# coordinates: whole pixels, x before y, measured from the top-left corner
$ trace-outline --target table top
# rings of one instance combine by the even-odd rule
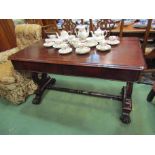
[[[91,49],[91,51],[89,54],[81,55],[76,54],[74,48],[72,53],[65,55],[61,55],[59,54],[57,49],[51,48],[47,48],[43,46],[44,40],[42,40],[30,46],[11,56],[10,59],[13,61],[25,62],[42,63],[52,64],[67,65],[77,66],[98,67],[122,69],[137,70],[143,70],[145,67],[145,63],[144,59],[138,38],[130,37],[124,37],[123,39],[122,37],[120,44],[112,47],[111,51],[107,52],[104,52],[98,51],[94,48],[95,49]]]
[[[123,33],[144,33],[146,30],[146,28],[134,28],[133,25],[135,23],[128,25],[124,25],[123,29]],[[119,26],[113,29],[112,28],[112,32],[119,32],[120,30],[120,24],[117,25]],[[151,27],[150,32],[151,33],[155,33],[155,29],[152,29]]]

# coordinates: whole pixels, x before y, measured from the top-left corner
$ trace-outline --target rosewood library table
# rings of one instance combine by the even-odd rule
[[[42,95],[45,89],[51,89],[81,94],[97,96],[115,99],[121,101],[122,105],[122,111],[120,119],[121,119],[123,123],[130,123],[130,113],[132,109],[132,95],[133,83],[139,79],[140,73],[145,69],[145,63],[140,45],[138,38],[130,37],[122,38],[120,44],[112,47],[111,51],[107,52],[101,52],[96,50],[96,48],[92,48],[90,54],[80,55],[76,54],[73,49],[72,53],[65,55],[60,55],[57,49],[44,47],[43,44],[44,40],[38,42],[30,46],[11,56],[10,58],[16,70],[23,70],[32,72],[32,77],[35,82],[39,85],[37,92],[36,90],[36,95],[32,102],[35,104],[40,104]],[[64,88],[59,88],[53,85],[56,81],[55,79],[48,76],[48,73],[52,73],[64,75],[78,76],[87,77],[92,77],[113,80],[117,80],[126,82],[126,84],[121,90],[121,95],[119,96],[90,91],[79,90]]]

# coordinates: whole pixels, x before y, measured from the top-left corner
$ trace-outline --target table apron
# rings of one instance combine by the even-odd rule
[[[85,66],[66,65],[58,64],[52,64],[36,62],[32,62],[16,61],[12,61],[13,64],[15,69],[18,70],[23,70],[33,72],[38,72],[51,73],[63,75],[80,76],[87,77],[91,77],[107,79],[125,81],[129,81],[134,82],[138,80],[141,72],[140,70],[124,69],[110,68]]]

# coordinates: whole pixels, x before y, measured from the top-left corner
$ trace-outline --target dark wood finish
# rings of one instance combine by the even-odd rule
[[[15,26],[13,20],[9,19],[0,19],[0,52],[3,51],[8,50],[17,46],[16,41],[15,30]]]
[[[42,37],[45,38],[46,38],[48,34],[56,34],[56,33],[60,34],[60,32],[57,26],[57,20],[55,19],[25,19],[25,22],[28,24],[38,24],[42,26]]]
[[[150,102],[152,101],[155,95],[155,92],[152,88],[147,97],[147,101]]]
[[[71,20],[73,19],[63,19],[64,21],[62,25],[62,29],[67,31],[71,33],[75,33],[76,24]]]
[[[94,23],[93,25],[93,21],[94,20],[90,19],[90,31],[94,31],[98,28],[101,28],[103,30],[108,30],[109,33],[107,34],[110,35],[112,34],[112,31],[117,23],[118,22],[116,22],[111,19],[101,19],[97,22],[97,26],[95,27]],[[119,37],[120,37],[124,36],[123,35],[124,22],[123,18],[120,23],[119,30],[118,29]]]
[[[49,89],[61,91],[72,93],[80,94],[84,95],[88,95],[98,97],[102,97],[110,99],[114,99],[120,101],[122,101],[122,97],[118,95],[104,94],[106,93],[96,92],[83,90],[79,90],[67,88],[56,87],[56,86],[51,85],[47,88]]]
[[[90,22],[89,29],[90,31],[94,31],[95,28],[94,27],[93,20],[91,19],[88,21]]]
[[[123,33],[124,23],[124,19],[122,19],[120,24],[120,28],[119,37],[122,38],[123,37]]]
[[[145,32],[146,32],[146,28],[134,28],[133,25],[134,23],[127,26],[125,24],[123,27],[123,36],[128,37],[137,37],[144,38]],[[118,27],[111,30],[111,33],[114,34],[118,34],[120,32],[120,28],[121,24],[119,23],[118,22]],[[150,35],[148,36],[152,37],[155,37],[155,30],[151,28],[150,31]]]
[[[131,96],[132,98],[133,83],[131,82],[127,82],[126,86],[124,88],[123,86],[122,93],[122,114],[120,118],[121,119],[123,123],[130,123],[131,121],[130,116],[129,116],[132,109],[132,101]]]
[[[142,46],[143,54],[145,54],[145,51],[148,39],[151,27],[152,21],[152,19],[149,19],[148,22],[145,34],[144,39],[143,45]]]
[[[134,81],[138,80],[139,73],[145,68],[145,62],[142,54],[141,53],[141,49],[139,41],[137,38],[123,38],[118,46],[113,46],[111,52],[100,52],[95,49],[91,50],[90,54],[82,55],[78,55],[74,52],[68,55],[59,55],[56,49],[43,47],[43,40],[19,52],[11,57],[11,59],[17,69],[21,69],[42,72],[43,68],[47,72],[57,73],[71,75],[98,77],[126,81]],[[119,73],[116,75],[114,74]]]
[[[81,19],[81,24],[84,24],[84,19]]]
[[[32,103],[35,104],[39,104],[41,102],[42,96],[44,92],[49,86],[50,84],[50,88],[56,81],[56,80],[52,78],[51,78],[46,74],[48,73],[42,73],[40,78],[40,75],[37,73],[33,72],[32,75],[32,77],[34,81],[35,82],[37,83],[39,88],[37,89],[35,98],[33,99]]]
[[[59,55],[56,49],[43,47],[43,40],[11,56],[10,58],[12,61],[15,68],[19,70],[27,70],[32,72],[36,72],[34,80],[39,84],[39,88],[36,94],[36,97],[33,102],[36,103],[40,103],[41,97],[45,89],[53,89],[71,92],[74,93],[78,93],[88,95],[95,95],[99,96],[112,98],[117,99],[121,99],[122,103],[122,113],[121,118],[122,122],[126,123],[130,123],[130,117],[129,115],[132,109],[132,103],[131,98],[132,92],[133,82],[138,80],[140,74],[144,69],[146,67],[142,52],[138,38],[122,38],[120,44],[116,46],[112,47],[112,50],[108,52],[100,52],[93,48],[89,54],[83,55],[78,55],[74,52],[70,54],[66,55]],[[119,80],[127,82],[127,84],[122,90],[122,96],[117,96],[106,94],[100,94],[97,92],[87,92],[80,90],[75,90],[63,88],[54,88],[53,85],[55,83],[55,79],[51,80],[45,73],[53,73],[65,75],[72,75],[89,77],[93,77],[109,79],[114,80]],[[43,73],[40,81],[38,77],[38,72]]]

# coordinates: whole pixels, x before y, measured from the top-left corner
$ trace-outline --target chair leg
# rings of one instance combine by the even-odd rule
[[[153,89],[152,88],[147,97],[147,101],[150,102],[152,101],[155,95],[155,93]]]

